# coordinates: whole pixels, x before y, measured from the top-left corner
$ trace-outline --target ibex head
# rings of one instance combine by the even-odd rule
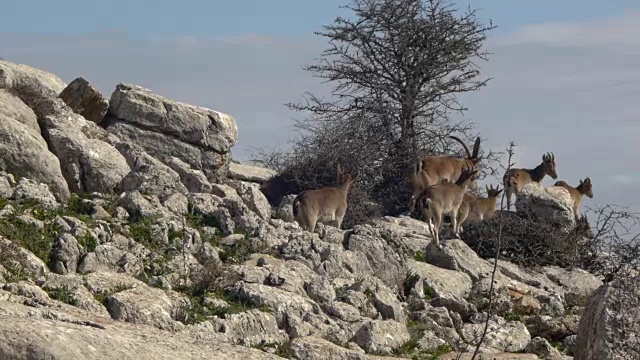
[[[489,186],[485,186],[487,192],[487,196],[490,197],[496,197],[505,189],[499,189],[499,185],[495,188],[494,189],[492,185],[487,185]]]
[[[546,154],[542,156],[542,159],[545,171],[551,178],[556,179],[557,179],[556,167],[555,158],[554,154],[552,152]]]
[[[591,181],[589,177],[588,177],[583,181],[584,180],[580,180],[580,185],[578,186],[582,187],[582,191],[584,195],[588,196],[589,198],[593,198],[592,185]]]
[[[340,186],[345,186],[349,187],[356,179],[358,175],[353,176],[349,173],[344,173],[340,164],[338,164],[337,167],[337,185]]]

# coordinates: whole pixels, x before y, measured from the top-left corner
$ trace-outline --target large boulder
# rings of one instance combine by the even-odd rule
[[[60,78],[53,74],[26,65],[13,63],[4,60],[0,60],[0,89],[5,89],[18,97],[33,110],[39,119],[51,113],[59,108],[58,98],[57,97],[66,85]]]
[[[528,213],[547,220],[553,222],[572,228],[576,225],[575,217],[572,208],[573,201],[568,191],[561,187],[553,186],[545,188],[539,183],[534,183],[525,184],[517,196],[515,206],[517,211]]]
[[[179,359],[275,360],[283,358],[252,348],[224,344],[219,341],[197,338],[183,332],[173,334],[148,325],[127,323],[120,321],[115,321],[68,306],[64,306],[65,312],[55,309],[47,308],[41,309],[7,301],[0,300],[0,316],[3,320],[0,325],[0,359],[73,359],[77,358],[93,360],[109,358],[150,360]]]
[[[591,297],[579,323],[575,353],[575,359],[587,360],[606,359],[614,360],[621,359],[635,359],[640,358],[640,309],[637,305],[640,294],[640,278],[627,278],[617,279],[597,289]]]
[[[71,191],[78,193],[90,193],[94,192],[109,193],[113,191],[115,186],[129,173],[129,166],[125,158],[113,145],[106,141],[107,135],[95,124],[74,113],[62,103],[59,110],[46,115],[41,121],[45,137],[52,151],[59,159],[63,174]]]
[[[59,160],[49,150],[45,141],[41,135],[36,116],[32,110],[17,97],[5,90],[0,89],[0,170],[22,177],[26,176],[35,181],[47,184],[59,201],[66,201],[69,195],[69,190],[66,182],[62,174]]]
[[[159,157],[174,156],[189,164],[193,169],[202,170],[211,182],[221,182],[226,176],[229,162],[231,157],[230,150],[238,138],[238,129],[235,121],[231,116],[216,111],[179,102],[155,94],[150,90],[139,86],[120,83],[111,95],[108,113],[103,124],[109,131],[117,135],[124,141],[136,143],[149,153]]]
[[[59,94],[59,98],[63,100],[72,110],[86,119],[97,124],[100,123],[106,114],[109,104],[108,100],[92,85],[88,81],[81,77],[77,77]]]

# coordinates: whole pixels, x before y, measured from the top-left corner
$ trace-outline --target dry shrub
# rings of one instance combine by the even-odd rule
[[[604,263],[599,255],[602,241],[600,238],[593,238],[586,218],[580,221],[576,228],[568,232],[564,230],[556,223],[528,214],[503,211],[503,220],[502,237],[500,249],[500,258],[520,265],[532,267],[554,265],[566,268],[576,267],[589,271],[595,271],[604,267]],[[498,229],[500,225],[499,216],[495,215],[492,219],[481,222],[463,224],[464,231],[461,235],[462,239],[480,256],[484,258],[494,258],[496,254]]]
[[[203,267],[203,269],[192,274],[192,279],[193,283],[192,290],[197,293],[216,292],[221,292],[228,288],[233,286],[236,282],[241,280],[241,277],[236,272],[232,271],[229,265],[218,262],[208,262]]]

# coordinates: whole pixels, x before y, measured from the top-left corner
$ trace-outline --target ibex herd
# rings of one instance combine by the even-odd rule
[[[409,213],[429,223],[429,229],[435,245],[440,247],[439,233],[444,215],[449,215],[454,235],[458,238],[463,230],[462,224],[467,221],[477,222],[490,219],[494,216],[498,196],[505,190],[508,210],[511,206],[511,197],[518,194],[526,184],[534,182],[540,183],[546,175],[557,180],[555,156],[551,153],[543,154],[541,163],[533,169],[521,168],[510,168],[502,177],[504,189],[486,187],[487,197],[480,197],[467,192],[468,189],[476,190],[479,168],[480,137],[476,139],[472,153],[460,138],[449,136],[454,140],[462,144],[467,156],[463,158],[454,156],[423,156],[416,159],[415,165],[409,177],[409,182],[412,192],[409,203]],[[340,229],[347,207],[347,198],[350,187],[356,178],[344,173],[340,165],[337,165],[337,187],[324,187],[319,189],[303,191],[293,200],[293,216],[304,230],[314,232],[317,222],[331,222]],[[588,177],[575,188],[562,181],[558,181],[553,185],[565,188],[571,196],[573,202],[572,208],[577,221],[579,217],[579,207],[583,195],[593,198],[591,179]]]

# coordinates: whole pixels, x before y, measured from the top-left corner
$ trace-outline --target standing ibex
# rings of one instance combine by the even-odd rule
[[[448,136],[458,142],[463,146],[468,158],[463,158],[451,156],[427,156],[417,159],[415,166],[410,178],[412,193],[409,205],[409,210],[411,214],[415,209],[415,202],[418,194],[426,188],[433,185],[443,182],[454,183],[460,176],[464,167],[475,169],[480,159],[478,156],[481,138],[477,138],[474,145],[472,154],[466,145],[458,138],[454,136]],[[469,187],[475,190],[475,180],[473,180]]]
[[[347,207],[347,197],[349,189],[357,176],[352,178],[351,174],[344,174],[341,167],[338,163],[337,170],[337,183],[338,187],[325,187],[318,189],[304,191],[297,195],[293,202],[293,214],[295,219],[303,229],[310,232],[314,232],[317,221],[324,222],[329,221],[333,222],[336,227],[340,229]]]
[[[578,186],[574,188],[564,181],[558,181],[553,185],[565,188],[569,193],[573,201],[573,210],[577,222],[579,219],[579,208],[583,194],[590,198],[593,198],[592,185],[591,181],[588,176],[584,181],[580,180]]]
[[[525,185],[532,182],[540,183],[545,176],[548,175],[553,179],[557,178],[555,158],[553,153],[548,153],[542,156],[542,163],[533,169],[517,168],[513,168],[506,172],[503,177],[503,183],[506,191],[507,205],[507,210],[509,210],[511,205],[511,196],[518,193],[522,188]]]
[[[418,208],[423,221],[428,220],[430,233],[436,246],[440,248],[439,237],[439,232],[444,214],[450,215],[453,232],[458,235],[457,214],[465,193],[471,181],[475,180],[478,169],[474,169],[470,167],[465,167],[455,183],[447,182],[440,183],[428,187],[421,192],[417,198]]]
[[[459,231],[463,232],[462,224],[466,221],[482,221],[486,219],[490,219],[494,216],[498,195],[505,189],[494,188],[491,186],[486,186],[487,196],[486,198],[477,196],[467,193],[464,194],[463,200],[459,209],[457,221]]]

